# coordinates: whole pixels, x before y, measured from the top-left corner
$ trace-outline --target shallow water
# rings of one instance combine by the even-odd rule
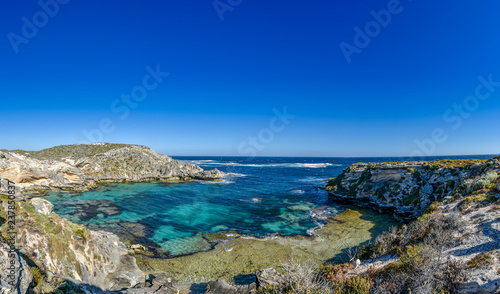
[[[333,215],[345,209],[328,200],[327,193],[316,187],[324,184],[324,179],[334,177],[350,164],[360,161],[386,161],[395,159],[381,158],[364,159],[334,158],[255,158],[251,159],[230,157],[194,158],[182,157],[177,159],[197,164],[206,169],[217,168],[229,174],[220,182],[208,182],[194,181],[178,183],[164,183],[108,184],[84,193],[50,193],[46,199],[55,204],[55,212],[71,221],[84,224],[93,229],[105,229],[116,233],[129,242],[158,245],[167,252],[170,257],[209,250],[217,244],[209,234],[220,232],[232,232],[261,237],[277,234],[283,235],[310,234],[312,229],[325,223],[311,218],[311,210],[320,206],[328,206]]]

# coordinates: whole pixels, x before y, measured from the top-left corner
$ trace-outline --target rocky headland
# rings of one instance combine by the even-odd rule
[[[109,232],[89,230],[84,226],[67,221],[53,212],[53,205],[47,200],[32,197],[49,190],[82,191],[94,188],[101,182],[134,182],[204,180],[217,180],[225,175],[216,169],[207,172],[196,165],[184,163],[167,156],[156,153],[148,147],[136,145],[96,143],[87,145],[80,144],[53,147],[39,151],[8,150],[0,150],[0,193],[1,197],[0,216],[0,293],[177,293],[173,289],[173,280],[164,274],[148,275],[139,269],[132,250],[121,242],[117,235]]]
[[[484,160],[445,160],[426,162],[357,163],[348,167],[325,187],[333,201],[363,206],[376,211],[369,213],[362,209],[350,210],[332,217],[320,208],[312,212],[312,216],[326,221],[326,225],[311,236],[276,237],[260,239],[248,236],[213,235],[213,239],[219,239],[211,250],[169,259],[153,258],[142,245],[125,246],[113,233],[92,230],[64,219],[55,214],[51,203],[41,198],[31,198],[24,195],[49,189],[79,191],[93,188],[100,182],[174,181],[195,179],[214,180],[224,175],[217,170],[205,171],[194,165],[185,164],[153,152],[150,148],[135,145],[95,144],[78,146],[60,146],[36,152],[14,151],[0,151],[0,192],[2,199],[0,210],[0,273],[7,273],[13,260],[16,274],[13,287],[7,275],[0,277],[0,292],[5,293],[190,293],[178,280],[197,283],[210,294],[226,293],[497,293],[500,289],[500,157]],[[377,224],[386,223],[387,214],[398,220],[390,230]],[[16,249],[10,251],[12,229],[15,233]],[[15,226],[9,222],[12,210],[17,216]],[[248,282],[238,281],[243,276]]]
[[[383,213],[389,213],[404,223],[378,235],[373,243],[349,250],[350,262],[341,264],[327,263],[319,269],[302,264],[292,266],[292,272],[289,264],[283,267],[285,276],[274,278],[274,284],[264,289],[262,293],[296,293],[306,293],[301,285],[306,285],[308,291],[323,293],[500,293],[500,156],[487,160],[444,160],[428,162],[357,163],[346,168],[340,176],[329,181],[326,187],[332,200],[370,208]]]
[[[417,218],[435,201],[450,200],[468,195],[475,191],[483,189],[495,190],[497,186],[498,173],[500,169],[500,156],[489,160],[447,160],[424,162],[359,163],[351,165],[336,178],[328,182],[326,187],[331,198],[335,201],[351,203],[376,209],[381,212],[391,213],[400,220],[408,220]]]
[[[6,150],[0,150],[0,177],[12,180],[22,192],[26,193],[50,190],[84,191],[95,187],[100,182],[134,182],[157,181],[176,181],[196,179],[203,180],[216,180],[221,178],[224,174],[216,169],[210,171],[206,171],[196,165],[184,163],[162,154],[158,154],[148,147],[136,145],[101,143],[88,144],[64,145],[38,151]]]

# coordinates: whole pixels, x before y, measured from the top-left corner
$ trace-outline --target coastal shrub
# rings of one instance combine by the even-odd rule
[[[499,177],[499,175],[495,172],[489,172],[485,174],[482,178],[484,180],[490,183],[494,183]]]
[[[86,239],[84,231],[81,229],[77,229],[75,232],[75,234],[79,235],[84,239]]]
[[[427,210],[428,213],[430,213],[434,212],[438,210],[438,208],[437,204],[433,203],[434,204],[431,204]]]
[[[316,294],[324,293],[326,294],[341,293],[345,292],[335,292],[335,286],[329,282],[327,280],[324,272],[318,269],[311,263],[300,263],[296,262],[292,259],[283,264],[281,267],[285,273],[285,282],[279,285],[269,285],[266,287],[259,288],[258,293],[271,294]]]
[[[474,183],[473,187],[473,191],[475,191],[480,190],[485,188],[491,183],[484,179],[481,179]]]
[[[415,205],[419,203],[420,199],[420,188],[413,188],[413,189],[410,193],[410,194],[404,197],[403,198],[403,205],[407,206],[411,204],[413,204]]]
[[[37,267],[33,266],[34,267],[30,267],[30,272],[32,273],[33,277],[34,280],[36,284],[38,284],[42,282],[43,278],[43,274],[41,270]]]
[[[427,164],[429,165],[424,165],[423,167],[425,170],[434,171],[440,168],[441,166],[438,164]]]
[[[444,272],[444,282],[447,289],[451,294],[455,294],[459,292],[458,291],[460,285],[468,279],[465,273],[466,265],[462,262],[449,260],[446,264]]]
[[[377,236],[375,240],[373,249],[375,257],[381,256],[394,251],[396,247],[400,246],[404,238],[404,231],[406,230],[406,226],[404,226],[399,229],[394,226],[387,231]]]
[[[402,250],[400,257],[400,261],[391,264],[378,272],[374,278],[375,282],[372,293],[438,293],[442,290],[447,290],[444,275],[444,268],[438,260],[439,253],[429,245],[407,245]]]
[[[472,187],[474,184],[474,180],[472,179],[467,179],[463,181],[461,185],[461,189],[466,193],[464,194],[468,194],[472,193]]]
[[[396,193],[400,188],[400,184],[394,184],[391,186],[391,190],[390,190],[392,194],[396,194]]]
[[[374,247],[370,245],[366,245],[361,247],[360,246],[358,253],[359,257],[357,257],[361,260],[365,260],[370,259],[375,252]]]
[[[483,267],[491,265],[493,262],[493,260],[490,254],[488,253],[483,253],[476,256],[467,262],[467,264],[469,267],[470,268]]]
[[[325,280],[329,283],[329,286],[333,293],[339,293],[368,294],[371,287],[374,283],[370,275],[364,275],[356,276],[352,275],[350,271],[353,269],[351,263],[345,263],[343,264],[328,264],[322,267],[320,271]]]

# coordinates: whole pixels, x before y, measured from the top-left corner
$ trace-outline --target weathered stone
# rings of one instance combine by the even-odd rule
[[[10,251],[8,245],[0,242],[0,293],[27,293],[30,284],[33,278],[32,274],[28,265],[25,259],[19,255],[16,251]],[[11,261],[15,262],[11,265]]]
[[[470,181],[474,184],[489,172],[500,172],[500,167],[495,166],[496,158],[487,161],[465,160],[447,160],[428,162],[423,161],[413,162],[371,163],[355,163],[350,166],[326,187],[330,198],[340,203],[353,204],[374,209],[380,212],[392,213],[397,220],[410,220],[419,216],[435,201],[464,194],[464,186],[470,187],[472,184],[464,185],[463,181]]]
[[[52,212],[49,217],[44,209],[44,213],[32,212],[27,207],[31,202],[27,202],[18,204],[18,213],[24,217],[18,219],[17,224],[24,229],[18,231],[17,246],[23,249],[23,254],[35,262],[42,271],[51,271],[57,276],[64,279],[71,279],[75,282],[94,286],[104,290],[118,290],[131,287],[145,281],[145,275],[137,266],[135,258],[128,254],[128,249],[115,234],[109,232],[89,230],[80,225],[73,224]],[[46,200],[41,199],[45,205]]]
[[[134,244],[130,246],[131,248],[132,249],[136,251],[146,251],[146,248],[142,245],[138,244]]]
[[[129,288],[125,290],[120,291],[121,293],[126,294],[177,294],[179,293],[176,287],[176,281],[165,273],[160,273],[153,276],[148,280],[133,287],[134,288]]]
[[[278,272],[275,269],[271,268],[267,268],[269,269],[264,269],[256,271],[257,283],[258,287],[266,287],[269,285],[278,285],[284,283],[286,279],[284,275]]]
[[[251,285],[233,286],[228,284],[225,280],[221,279],[218,280],[214,282],[211,282],[207,283],[206,290],[205,294],[251,294],[256,293],[256,285],[255,283],[249,284]]]
[[[354,269],[358,268],[360,266],[361,262],[359,259],[355,259],[357,260],[353,261],[352,266]]]
[[[29,201],[33,204],[34,208],[35,206],[35,211],[38,213],[45,215],[49,215],[52,213],[54,206],[53,204],[46,200],[41,198],[34,198]]]
[[[0,177],[7,178],[15,182],[20,190],[24,192],[31,192],[52,189],[57,189],[79,191],[83,189],[95,188],[97,182],[102,181],[121,182],[125,181],[134,182],[165,180],[184,180],[191,179],[212,180],[221,178],[225,174],[217,169],[206,171],[198,166],[175,160],[165,155],[159,154],[146,146],[99,143],[100,144],[61,146],[60,154],[53,156],[58,159],[42,160],[31,153],[8,152],[0,151],[5,158],[0,161]],[[92,148],[105,146],[107,151],[102,153],[92,152]],[[78,149],[82,155],[70,158]],[[87,150],[83,153],[80,149]]]

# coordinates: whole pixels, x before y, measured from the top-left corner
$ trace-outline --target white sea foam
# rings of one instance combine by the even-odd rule
[[[211,165],[228,166],[251,167],[275,167],[296,168],[322,168],[342,166],[341,164],[327,163],[266,163],[258,164],[230,162],[222,162],[211,160],[193,160],[191,161],[184,161],[186,162],[195,164],[200,165]]]
[[[225,174],[225,177],[244,177],[248,176],[246,174],[238,173],[231,173],[233,172]]]

